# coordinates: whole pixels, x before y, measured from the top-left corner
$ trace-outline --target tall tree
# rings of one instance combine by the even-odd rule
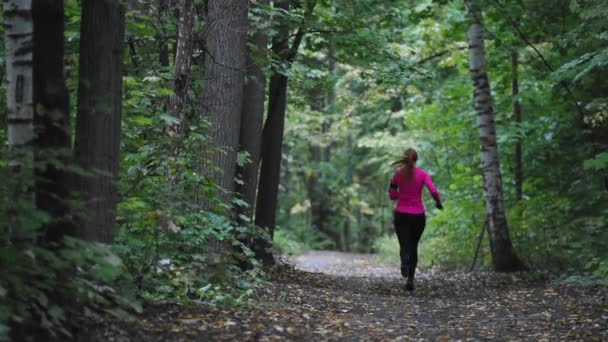
[[[278,196],[278,188],[280,177],[280,172],[283,136],[287,101],[287,92],[288,78],[284,70],[279,70],[275,67],[272,72],[269,87],[269,100],[267,118],[263,128],[262,139],[262,152],[259,185],[256,207],[255,224],[267,231],[268,235],[272,239],[276,222],[276,212]],[[272,45],[273,54],[288,65],[294,61],[305,33],[306,25],[317,3],[313,0],[307,0],[306,12],[302,23],[295,34],[290,47],[289,42],[289,26],[287,22],[281,23],[277,34],[273,40]],[[275,262],[266,242],[261,240],[254,246],[257,257],[266,265],[270,265]],[[289,13],[290,2],[286,0],[281,0],[274,5],[283,13]]]
[[[69,175],[65,170],[70,161],[71,149],[71,138],[69,100],[69,94],[66,86],[64,74],[64,5],[63,0],[33,0],[32,9],[34,29],[33,81],[34,79],[33,96],[35,115],[35,150],[37,167],[35,188],[37,208],[48,213],[51,220],[46,228],[46,241],[60,241],[65,234],[74,235],[74,230],[69,218],[69,209],[67,204]]]
[[[166,128],[167,135],[182,135],[185,121],[184,105],[190,80],[191,67],[192,63],[193,39],[193,28],[195,13],[194,0],[179,0],[179,10],[178,34],[176,52],[174,65],[173,94],[169,99],[168,104],[168,111],[176,120]]]
[[[152,15],[156,15],[159,26],[157,30],[159,49],[159,62],[162,67],[166,67],[169,66],[169,38],[166,31],[165,22],[163,14],[167,12],[169,8],[168,0],[158,0],[156,4],[156,12]]]
[[[483,188],[485,208],[488,222],[488,232],[492,256],[493,268],[497,271],[514,271],[520,269],[523,265],[513,250],[506,218],[503,197],[502,181],[498,151],[490,86],[487,74],[485,70],[485,47],[483,35],[482,14],[480,2],[476,0],[465,0],[469,20],[468,39],[470,55],[470,73],[473,85],[474,106],[477,113],[477,121],[480,139],[481,168],[483,179]]]
[[[306,186],[310,202],[311,220],[312,226],[329,237],[334,244],[335,248],[342,251],[344,247],[340,228],[334,227],[331,222],[336,212],[335,208],[335,204],[332,200],[333,195],[331,190],[327,183],[328,179],[325,165],[330,161],[331,147],[328,145],[324,146],[315,141],[311,141],[308,146],[309,154],[309,160],[313,165],[314,171],[306,178]],[[311,90],[309,102],[312,110],[322,114],[320,127],[316,128],[314,134],[322,136],[327,134],[330,126],[327,117],[331,112],[334,96],[332,79],[329,91],[324,87]],[[331,69],[329,73],[331,78],[332,73]]]
[[[121,128],[123,61],[123,46],[125,26],[125,10],[123,1],[109,0],[82,0],[82,7],[79,66],[78,109],[76,125],[75,155],[77,164],[90,175],[78,177],[75,188],[83,199],[85,215],[80,222],[79,235],[86,239],[108,243],[112,241],[116,215],[116,207],[118,198],[116,181],[119,167],[119,152]]]
[[[522,121],[522,115],[521,104],[519,98],[519,55],[516,44],[514,42],[511,53],[512,69],[511,76],[512,74],[512,102],[513,100],[512,108],[515,121],[519,129]],[[523,196],[523,173],[522,140],[519,134],[515,146],[515,170],[514,174],[515,178],[516,196],[516,200],[521,200]]]
[[[243,91],[246,57],[247,22],[248,0],[210,0],[207,4],[207,19],[205,68],[203,89],[201,93],[201,117],[209,121],[210,125],[209,137],[211,152],[211,166],[204,169],[206,176],[213,180],[221,189],[220,198],[225,202],[229,202],[233,198],[238,145],[241,125],[241,112],[243,100]]]
[[[321,164],[328,162],[329,158],[330,148],[312,145],[309,146],[310,160],[314,164],[317,169],[306,179],[306,185],[311,207],[311,225],[329,237],[337,250],[346,250],[344,243],[341,228],[333,226],[331,220],[336,213],[335,207],[331,200],[332,198],[332,192],[322,180],[327,180],[323,172],[318,170],[322,168]],[[326,133],[324,128],[320,134]]]
[[[237,190],[241,195],[243,200],[247,203],[248,207],[237,207],[237,214],[252,219],[258,180],[261,151],[261,141],[266,90],[266,82],[265,69],[267,62],[267,49],[268,39],[265,27],[255,27],[250,24],[251,30],[255,30],[249,41],[247,52],[247,69],[243,96],[242,119],[239,142],[239,150],[248,153],[250,162],[241,167],[237,167],[237,172],[240,176],[242,184],[237,184]],[[257,1],[257,5],[265,14],[265,8],[270,4],[268,0]],[[266,23],[268,19],[268,15],[263,15],[257,22]],[[250,11],[250,16],[254,15]]]
[[[33,110],[33,37],[32,4],[31,0],[6,0],[3,8],[7,88],[7,104],[8,144],[11,149],[12,155],[10,161],[11,168],[17,172],[26,172],[32,168],[33,156],[30,145],[34,137],[33,122],[34,117]],[[28,175],[24,175],[26,179]]]

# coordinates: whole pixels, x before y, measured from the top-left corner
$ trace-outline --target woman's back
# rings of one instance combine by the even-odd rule
[[[431,181],[430,177],[424,170],[414,167],[410,177],[407,177],[403,169],[400,169],[396,171],[391,181],[391,192],[390,196],[393,200],[397,199],[398,200],[395,207],[395,211],[412,214],[424,214],[425,210],[422,200],[422,189],[425,184],[434,198],[438,195],[437,190]]]

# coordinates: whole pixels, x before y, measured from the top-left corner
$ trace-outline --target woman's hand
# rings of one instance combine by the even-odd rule
[[[442,203],[438,202],[436,202],[436,208],[440,210],[444,210],[443,209]]]

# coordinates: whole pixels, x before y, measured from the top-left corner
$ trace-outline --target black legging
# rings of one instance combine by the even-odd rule
[[[413,280],[417,263],[417,255],[418,243],[425,228],[426,218],[425,214],[411,214],[396,212],[394,212],[394,223],[396,232],[400,246],[401,272],[403,277]]]

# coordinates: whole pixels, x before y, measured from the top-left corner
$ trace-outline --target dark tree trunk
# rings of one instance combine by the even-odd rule
[[[311,222],[312,226],[329,237],[334,244],[334,249],[343,250],[343,242],[341,228],[332,226],[330,220],[334,213],[334,209],[330,200],[331,196],[328,189],[321,183],[319,176],[316,171],[308,177],[306,183],[308,195],[311,205]],[[328,152],[329,148],[323,148],[319,146],[309,145],[311,163],[318,166],[326,160],[323,152]]]
[[[209,131],[210,167],[205,167],[203,171],[207,177],[214,181],[220,188],[219,198],[225,203],[229,203],[233,197],[236,168],[237,153],[241,123],[241,115],[246,56],[248,0],[210,0],[207,4],[207,12],[206,51],[204,81],[203,89],[201,95],[201,118],[209,121],[210,125]],[[211,203],[206,198],[202,202],[205,207],[210,207]]]
[[[159,26],[158,46],[159,50],[159,62],[162,67],[166,67],[170,65],[169,56],[169,41],[166,32],[165,21],[163,17],[163,13],[167,11],[168,7],[167,4],[167,0],[157,0],[157,10],[156,14]]]
[[[278,196],[278,188],[280,173],[282,146],[287,98],[287,92],[288,78],[280,71],[274,70],[270,79],[268,113],[262,134],[261,163],[258,193],[255,212],[255,224],[264,229],[272,240],[276,223],[276,212]],[[306,16],[304,22],[295,35],[291,47],[288,46],[289,28],[287,22],[280,25],[278,34],[273,40],[273,53],[283,61],[289,64],[294,61],[304,36],[304,25],[312,13],[315,3],[309,2]],[[258,258],[266,265],[272,265],[275,261],[269,249],[272,245],[271,241],[260,240],[255,242],[254,249]],[[285,12],[289,11],[289,1],[283,0],[274,5]]]
[[[269,86],[269,98],[267,118],[263,128],[261,151],[261,163],[258,192],[255,210],[255,224],[267,232],[271,240],[274,234],[274,229],[276,222],[276,212],[278,196],[278,186],[279,182],[283,134],[284,128],[285,113],[287,102],[287,88],[288,78],[277,70],[273,70]],[[273,53],[280,58],[287,56],[289,48],[287,42],[287,38],[289,34],[289,26],[284,22],[280,27],[277,35],[273,40]],[[259,238],[254,243],[254,249],[256,256],[266,266],[274,264],[274,258],[269,249],[273,243]],[[289,12],[289,2],[284,0],[276,4],[277,8]]]
[[[350,198],[347,199],[346,214],[344,220],[344,228],[345,250],[348,252],[352,251],[351,240],[351,213]],[[350,131],[347,136],[347,147],[346,151],[347,155],[347,173],[348,185],[352,187],[354,179],[353,174],[352,149],[352,136]]]
[[[175,118],[175,122],[168,126],[165,131],[170,136],[184,134],[185,120],[184,105],[186,100],[188,87],[190,83],[190,78],[192,61],[193,41],[193,26],[195,13],[194,8],[194,0],[179,0],[179,13],[178,36],[175,58],[175,63],[173,85],[174,94],[169,98],[168,105],[168,112]]]
[[[269,101],[268,116],[263,129],[262,142],[262,155],[258,194],[256,204],[255,224],[261,228],[265,229],[271,240],[274,234],[274,229],[276,222],[276,212],[278,196],[278,188],[280,173],[281,154],[285,117],[287,89],[287,78],[284,74],[274,73],[270,80],[269,92],[270,96]],[[257,257],[267,266],[274,264],[273,256],[268,249],[272,245],[261,239],[256,241],[254,248]]]
[[[518,69],[519,65],[518,56],[518,52],[514,43],[511,56],[512,62],[512,86],[513,108],[513,115],[518,128],[520,128],[522,117],[521,105],[518,98],[519,94],[519,86]],[[522,139],[518,136],[515,147],[515,171],[514,173],[515,177],[516,199],[518,202],[523,198],[523,171],[522,148]]]
[[[311,220],[312,224],[316,229],[325,234],[332,240],[335,249],[340,250],[347,250],[347,238],[349,226],[347,222],[341,227],[333,225],[331,221],[336,214],[334,202],[332,200],[334,195],[327,185],[326,175],[323,174],[323,170],[322,163],[330,161],[332,152],[330,143],[326,146],[321,146],[314,144],[309,145],[310,161],[314,168],[315,172],[310,175],[307,180],[307,189],[308,195],[311,205]],[[333,43],[330,41],[327,60],[322,61],[324,65],[327,62],[330,81],[330,87],[326,89],[313,90],[311,97],[311,109],[325,115],[321,127],[321,131],[315,133],[321,135],[326,134],[332,125],[328,118],[332,112],[335,100],[334,81],[335,64]]]
[[[247,52],[247,71],[243,97],[242,120],[239,142],[239,149],[248,153],[251,161],[242,167],[237,167],[237,173],[242,181],[241,185],[237,184],[237,190],[249,207],[237,207],[237,216],[242,215],[251,220],[253,216],[258,179],[261,151],[261,147],[266,85],[266,79],[264,71],[267,61],[267,50],[268,38],[266,32],[258,28],[252,37]],[[258,6],[263,7],[268,6],[268,0],[259,1]]]
[[[60,242],[64,235],[74,235],[75,231],[69,216],[69,209],[67,203],[69,174],[65,171],[71,155],[71,138],[69,100],[69,96],[64,77],[64,9],[63,0],[33,0],[32,9],[34,25],[33,85],[35,140],[35,156],[37,164],[35,187],[37,208],[48,213],[50,221],[46,228],[46,242]]]
[[[264,28],[251,27],[255,32],[250,39],[247,51],[247,70],[245,80],[243,99],[242,119],[239,141],[239,150],[248,153],[250,161],[242,166],[237,165],[237,177],[241,180],[235,186],[237,192],[248,206],[237,206],[235,211],[237,222],[243,226],[250,225],[253,221],[261,154],[261,148],[262,132],[266,91],[266,82],[265,69],[267,62],[267,52],[268,38]],[[251,229],[237,236],[240,242],[255,251],[255,245],[261,244],[256,240],[263,240],[258,236],[252,236],[256,241],[252,241]],[[268,0],[262,0],[256,4],[260,7],[268,6]],[[251,266],[244,262],[240,265],[246,268]],[[262,21],[268,21],[267,16],[263,16]]]
[[[164,67],[168,67],[169,65],[169,54],[168,39],[165,37],[161,37],[161,39],[159,42],[159,61],[161,66]]]
[[[76,127],[75,155],[78,165],[84,170],[94,174],[77,178],[76,183],[76,190],[83,200],[84,214],[80,219],[79,234],[84,239],[109,243],[113,240],[113,230],[116,219],[116,206],[118,198],[116,181],[118,175],[121,126],[123,60],[123,47],[125,24],[125,9],[122,1],[108,0],[82,0],[82,7],[79,70],[78,109]]]

